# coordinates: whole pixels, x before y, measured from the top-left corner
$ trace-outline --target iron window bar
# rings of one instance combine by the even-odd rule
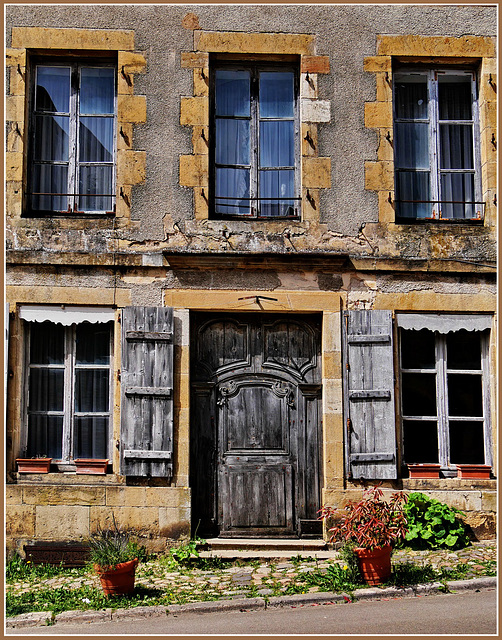
[[[484,201],[467,201],[449,200],[451,201],[443,200],[410,200],[398,199],[394,201],[398,204],[402,203],[413,204],[434,204],[438,205],[438,209],[442,205],[458,204],[465,205],[481,205],[483,212],[478,211],[476,216],[466,217],[462,219],[469,220],[480,220],[484,219],[484,211],[486,204]],[[460,220],[463,218],[457,218],[443,217],[442,214],[441,209],[439,209],[439,215],[437,215],[435,210],[432,211],[432,216],[424,217],[417,219],[432,220]]]
[[[215,199],[218,200],[222,199],[233,200],[247,201],[264,200],[268,201],[272,200],[283,201],[288,201],[295,200],[299,201],[303,198],[299,197],[250,197],[228,196],[216,196]],[[225,204],[225,206],[231,206],[226,204]]]
[[[115,194],[89,193],[72,193],[50,192],[32,192],[28,195],[37,195],[60,196],[65,196],[86,197],[115,197]]]
[[[28,196],[43,196],[66,197],[71,197],[75,199],[80,197],[83,198],[111,197],[113,210],[111,211],[104,211],[104,215],[114,215],[116,212],[116,206],[115,202],[116,198],[116,194],[72,193],[47,192],[29,192]],[[56,210],[62,214],[85,214],[87,211],[78,209],[78,204],[74,203],[74,205],[69,204],[67,210]],[[44,215],[44,210],[39,210],[40,215]],[[96,212],[92,212],[93,215]]]
[[[282,198],[280,197],[243,197],[221,196],[215,196],[215,208],[222,207],[228,207],[239,208],[243,206],[242,202],[253,202],[255,201],[277,203],[283,203],[293,209],[292,201],[302,201],[301,197]],[[258,213],[251,207],[251,213],[231,213],[218,211],[218,215],[229,216],[240,218],[267,219],[275,218],[284,219],[298,219],[299,217],[296,207],[294,209],[294,215],[289,214],[283,215],[278,214],[270,215]],[[231,200],[234,202],[219,202],[219,200]],[[239,201],[239,203],[234,201]]]

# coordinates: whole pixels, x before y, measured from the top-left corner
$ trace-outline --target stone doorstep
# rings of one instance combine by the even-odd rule
[[[207,547],[212,551],[228,550],[237,551],[286,551],[291,552],[328,550],[328,544],[322,539],[285,539],[277,538],[273,539],[261,538],[214,538],[206,540],[206,544],[203,548]]]
[[[293,551],[282,551],[248,550],[244,551],[234,550],[218,550],[216,551],[200,551],[199,554],[201,558],[211,558],[216,557],[229,560],[243,560],[250,561],[254,560],[283,561],[299,556],[304,557],[312,557],[318,560],[338,559],[338,553],[334,551],[318,551],[314,550],[306,551],[297,550]]]

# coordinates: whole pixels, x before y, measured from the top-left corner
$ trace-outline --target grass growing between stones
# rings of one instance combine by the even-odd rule
[[[29,560],[25,561],[19,555],[15,554],[6,564],[5,573],[7,583],[22,581],[27,582],[34,582],[43,579],[49,579],[61,576],[73,576],[77,578],[87,573],[87,567],[64,568],[62,564],[58,565],[44,564],[36,565]]]
[[[26,592],[21,594],[7,593],[6,598],[6,613],[7,617],[35,611],[50,611],[55,615],[64,611],[73,610],[100,610],[108,608],[131,608],[139,606],[147,606],[177,604],[182,604],[199,600],[192,600],[189,596],[178,590],[162,589],[154,589],[141,586],[136,587],[134,593],[130,595],[106,597],[100,588],[84,586],[73,589],[62,587],[54,589],[41,589],[35,592]]]
[[[104,597],[97,578],[90,567],[66,569],[60,566],[34,565],[15,556],[6,566],[6,613],[8,617],[30,612],[48,611],[54,615],[67,610],[99,610],[189,603],[232,598],[269,597],[318,591],[353,594],[356,590],[367,586],[361,580],[355,568],[347,558],[321,561],[311,557],[307,558],[297,557],[282,563],[263,560],[250,562],[229,560],[216,557],[204,558],[190,556],[177,558],[171,554],[152,556],[137,567],[135,592],[129,596]],[[434,581],[443,582],[481,575],[496,576],[496,562],[487,555],[482,558],[479,553],[453,565],[451,557],[448,566],[438,566],[427,561],[427,557],[395,562],[392,576],[385,586],[395,585],[401,587]]]

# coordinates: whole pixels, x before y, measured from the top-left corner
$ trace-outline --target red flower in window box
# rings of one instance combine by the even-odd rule
[[[417,463],[415,464],[407,464],[410,479],[419,478],[439,478],[440,464],[436,463]]]
[[[491,471],[491,466],[487,465],[473,464],[457,464],[457,473],[459,478],[485,479],[489,479]]]

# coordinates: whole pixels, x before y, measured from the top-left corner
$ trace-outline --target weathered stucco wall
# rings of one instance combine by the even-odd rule
[[[496,35],[496,7],[372,6],[236,6],[129,6],[108,7],[62,6],[8,7],[6,11],[7,43],[9,47],[12,27],[62,27],[134,30],[134,48],[147,59],[146,71],[134,76],[134,94],[148,97],[146,122],[134,125],[133,149],[146,152],[146,177],[142,183],[132,187],[132,218],[140,223],[116,232],[105,223],[83,231],[78,224],[58,225],[57,231],[46,221],[18,223],[19,229],[8,236],[8,246],[41,249],[57,245],[87,251],[118,250],[133,251],[148,247],[182,250],[189,244],[190,250],[293,251],[290,241],[300,250],[320,250],[374,255],[376,245],[379,255],[437,255],[446,243],[453,254],[476,253],[493,260],[495,250],[488,230],[478,228],[467,238],[449,230],[399,229],[395,238],[388,236],[387,228],[366,228],[367,240],[361,233],[361,225],[378,221],[378,195],[365,188],[364,162],[376,162],[380,136],[376,130],[365,127],[365,103],[378,99],[375,75],[364,70],[364,59],[377,53],[377,35],[388,34],[419,34],[423,36],[480,36],[490,38]],[[311,34],[315,37],[315,54],[329,57],[330,72],[317,75],[318,95],[330,102],[330,122],[318,122],[318,156],[331,158],[331,189],[320,189],[321,226],[303,223],[266,223],[266,231],[259,242],[256,232],[263,231],[264,223],[246,224],[235,222],[197,224],[194,220],[192,188],[179,186],[179,156],[192,153],[191,128],[180,125],[180,98],[193,96],[192,69],[181,67],[181,53],[194,50],[194,35],[199,29],[205,31],[269,32]],[[194,15],[183,22],[187,13]],[[140,245],[130,243],[139,239]]]

